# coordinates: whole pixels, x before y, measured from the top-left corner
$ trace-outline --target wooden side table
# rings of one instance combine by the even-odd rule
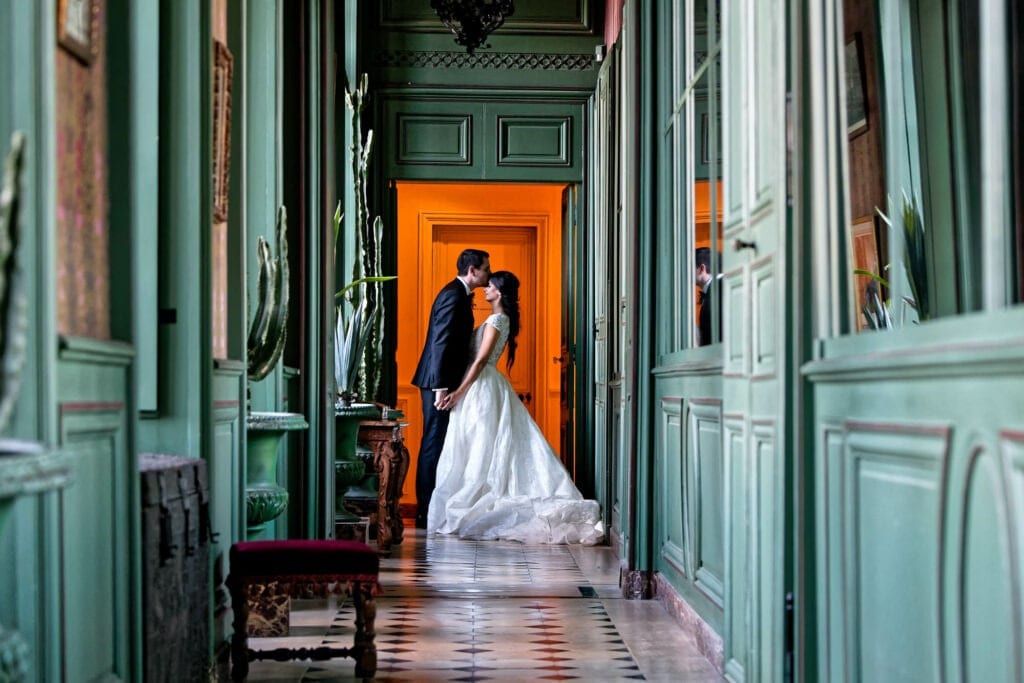
[[[403,541],[404,529],[399,507],[399,503],[410,462],[410,456],[403,439],[402,430],[407,423],[390,420],[362,420],[360,424],[358,440],[373,451],[375,468],[379,476],[376,530],[378,550],[383,553],[390,553],[391,546],[399,544]]]

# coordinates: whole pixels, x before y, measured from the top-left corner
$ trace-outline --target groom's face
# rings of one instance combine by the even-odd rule
[[[490,278],[491,272],[489,258],[485,258],[480,268],[470,266],[467,276],[467,284],[473,289],[486,285]]]

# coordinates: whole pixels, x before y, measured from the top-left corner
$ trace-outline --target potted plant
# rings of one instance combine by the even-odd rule
[[[379,383],[379,351],[369,343],[379,337],[383,319],[378,299],[371,298],[366,291],[369,285],[396,279],[396,277],[372,274],[359,276],[335,294],[336,326],[334,343],[335,355],[336,408],[348,408],[356,404],[359,398],[372,399]],[[336,245],[342,216],[340,201],[333,218]],[[376,236],[380,233],[380,217],[376,218],[374,226]]]
[[[373,129],[368,131],[364,139],[361,132],[361,113],[367,97],[368,77],[364,73],[355,92],[345,91],[346,106],[350,111],[353,143],[351,147],[352,171],[356,202],[355,245],[358,257],[353,263],[353,280],[335,294],[336,319],[335,366],[338,406],[350,406],[358,397],[372,403],[379,387],[383,332],[382,283],[397,277],[382,275],[381,259],[383,228],[379,214],[371,220],[367,200],[367,176],[373,140]],[[343,215],[339,201],[333,218],[336,270],[337,266],[337,244]]]
[[[366,462],[356,457],[356,443],[360,421],[380,417],[380,410],[374,402],[379,384],[383,334],[382,283],[397,278],[381,274],[381,244],[383,231],[381,218],[377,215],[371,222],[367,202],[366,182],[374,132],[368,131],[364,142],[360,129],[361,112],[365,102],[368,80],[364,73],[355,92],[345,91],[346,104],[351,112],[352,138],[352,166],[356,200],[356,225],[355,244],[358,255],[353,266],[353,279],[335,294],[335,335],[334,339],[336,395],[335,403],[336,427],[335,483],[338,490],[343,491],[362,480],[366,473]],[[336,271],[337,267],[337,248],[343,215],[339,201],[333,219]],[[336,496],[336,520],[352,520],[342,505],[343,496]]]
[[[902,295],[903,304],[917,312],[917,322],[923,322],[935,317],[934,303],[930,296],[924,223],[916,201],[904,193],[899,216],[902,222],[899,226],[877,206],[875,210],[881,219],[889,228],[898,230],[903,240],[903,261],[911,296]],[[861,311],[868,329],[890,329],[894,327],[891,302],[882,300],[879,294],[879,286],[890,288],[890,282],[879,274],[863,269],[854,269],[854,274],[872,278],[866,289],[866,302]],[[900,315],[901,325],[904,316]],[[890,267],[886,264],[885,271]]]
[[[261,235],[257,244],[258,263],[257,308],[251,324],[247,341],[247,379],[252,382],[263,380],[279,362],[285,343],[289,300],[289,271],[287,241],[287,217],[285,206],[278,208],[276,227],[277,256],[273,258],[270,243]],[[249,538],[255,537],[287,507],[289,492],[277,482],[277,466],[280,443],[285,432],[309,428],[302,414],[275,412],[252,412],[250,407],[247,419],[246,475],[246,503],[247,531]]]

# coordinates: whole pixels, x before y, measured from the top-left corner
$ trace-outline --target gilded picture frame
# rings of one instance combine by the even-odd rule
[[[231,95],[233,71],[233,57],[226,45],[214,39],[212,85],[212,130],[213,136],[212,163],[212,212],[214,222],[226,222],[228,218],[228,203],[231,150]]]
[[[873,273],[884,278],[888,276],[884,271],[882,258],[880,220],[875,215],[866,215],[853,220],[851,226],[852,258],[854,268]],[[863,329],[864,323],[862,312],[864,306],[870,303],[868,296],[869,286],[876,291],[881,301],[885,300],[887,293],[885,288],[866,275],[854,274],[855,294],[853,301],[858,330]]]
[[[868,106],[866,89],[863,48],[860,33],[856,33],[846,43],[844,53],[846,85],[847,132],[850,139],[868,130]]]
[[[57,7],[57,36],[59,45],[85,64],[90,65],[95,57],[95,45],[97,30],[97,13],[98,9],[96,0],[58,0]]]

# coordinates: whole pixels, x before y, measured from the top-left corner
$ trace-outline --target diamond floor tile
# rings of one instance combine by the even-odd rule
[[[624,681],[633,680],[722,681],[721,675],[698,653],[694,641],[657,601],[625,601],[618,588],[618,562],[610,548],[573,546],[529,546],[509,542],[427,538],[422,530],[405,529],[405,541],[381,562],[382,593],[377,599],[376,638],[379,665],[375,681]],[[353,633],[352,605],[333,599],[292,602],[291,637],[252,640],[253,646],[282,643],[310,646],[325,642],[348,643]],[[346,658],[321,662],[251,662],[249,681],[296,683],[302,681],[355,681],[354,663]]]

